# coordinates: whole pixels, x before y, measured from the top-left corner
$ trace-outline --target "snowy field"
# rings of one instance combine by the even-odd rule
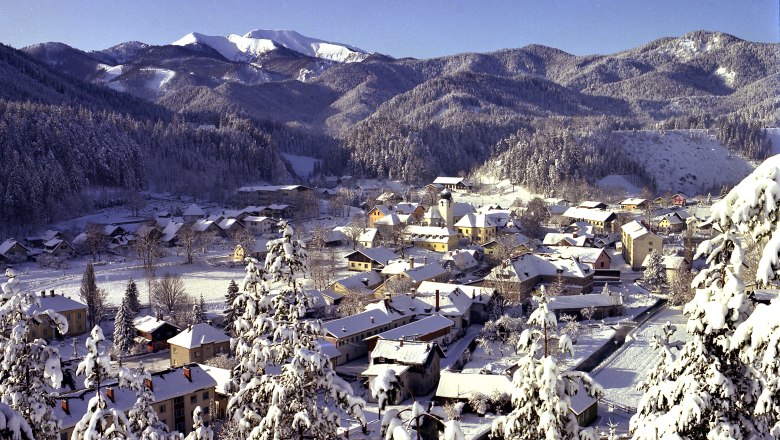
[[[623,146],[627,154],[634,156],[638,162],[642,164],[650,176],[654,177],[659,191],[682,192],[689,196],[715,191],[722,185],[733,185],[739,182],[754,169],[754,165],[739,156],[729,154],[726,148],[712,136],[701,130],[669,130],[665,131],[646,131],[622,132]],[[712,169],[717,169],[718,173],[712,173]]]
[[[282,155],[291,165],[295,174],[299,177],[304,178],[312,177],[315,164],[321,160],[307,156],[301,156],[284,153]]]
[[[687,342],[689,336],[685,331],[686,318],[680,310],[665,308],[628,336],[626,344],[596,369],[593,373],[593,378],[604,387],[605,393],[604,400],[627,407],[636,408],[643,392],[637,387],[644,378],[647,370],[657,363],[658,354],[652,347],[653,336],[661,333],[662,327],[667,321],[678,326],[672,340]]]

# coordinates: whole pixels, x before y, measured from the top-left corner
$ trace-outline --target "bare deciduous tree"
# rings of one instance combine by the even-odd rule
[[[351,219],[349,225],[345,229],[345,234],[349,240],[352,245],[353,249],[356,249],[359,239],[365,230],[365,225],[362,216],[356,215]]]
[[[193,257],[196,252],[204,252],[207,246],[213,242],[214,236],[212,232],[198,232],[190,224],[184,224],[177,233],[178,243],[179,245],[184,252],[186,264],[193,264]]]
[[[350,316],[362,312],[366,306],[372,301],[373,297],[362,292],[357,290],[353,291],[348,291],[342,298],[338,306],[338,313],[342,316]]]
[[[90,261],[86,267],[79,292],[79,297],[87,306],[87,316],[89,327],[92,328],[99,323],[105,311],[105,302],[107,295],[106,291],[97,287],[94,267]]]
[[[185,290],[183,282],[179,276],[166,273],[162,278],[155,282],[152,289],[151,302],[154,308],[161,311],[174,319],[178,315],[188,315],[180,312],[187,312],[193,302],[192,299]]]
[[[105,229],[103,225],[89,223],[86,228],[86,239],[84,243],[85,247],[91,254],[93,261],[97,261],[101,253],[107,250],[108,238],[105,233]]]

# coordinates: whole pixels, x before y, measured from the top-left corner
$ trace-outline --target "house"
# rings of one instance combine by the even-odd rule
[[[591,209],[604,210],[608,208],[608,205],[605,203],[597,201],[582,201],[576,206],[578,207],[587,209]]]
[[[392,206],[384,205],[376,205],[368,212],[369,222],[370,225],[373,226],[375,222],[379,221],[382,218],[395,212],[395,210]]]
[[[293,206],[287,204],[283,204],[275,203],[269,205],[265,207],[260,211],[258,215],[270,217],[280,219],[287,219],[292,218],[294,211]]]
[[[453,331],[462,335],[469,326],[471,322],[471,307],[473,300],[459,285],[445,283],[433,281],[425,281],[418,286],[414,297],[432,307],[432,313],[441,315],[451,320],[454,325]]]
[[[399,202],[403,201],[403,197],[396,193],[392,191],[385,191],[376,198],[376,200],[385,204],[392,206]]]
[[[613,231],[613,222],[617,219],[617,215],[613,212],[600,209],[577,207],[570,207],[564,212],[562,216],[573,221],[584,221],[592,225],[596,233],[609,233]]]
[[[177,243],[177,235],[179,231],[184,225],[184,223],[171,220],[165,227],[162,232],[162,236],[159,240],[168,247],[174,247]]]
[[[239,188],[236,197],[236,201],[240,206],[251,205],[259,205],[266,206],[276,204],[295,205],[299,203],[305,198],[314,193],[314,189],[301,185],[262,185],[258,186],[247,186]]]
[[[225,419],[227,412],[227,405],[229,400],[232,395],[231,390],[231,379],[232,369],[214,367],[209,365],[201,364],[195,364],[198,366],[216,382],[213,401],[213,413],[209,413],[210,420],[219,419]]]
[[[234,234],[239,230],[244,229],[244,225],[241,222],[234,218],[223,218],[218,224],[220,231],[220,235],[224,237],[229,237]]]
[[[339,294],[354,294],[373,295],[375,289],[382,284],[383,280],[379,273],[375,271],[365,271],[337,281],[330,286],[330,289]]]
[[[167,349],[169,348],[168,340],[176,335],[180,332],[179,328],[165,321],[152,316],[142,316],[135,318],[133,322],[137,335],[136,341],[144,344],[148,352],[155,352]]]
[[[443,282],[449,279],[449,271],[443,267],[439,262],[433,262],[421,266],[411,267],[397,275],[390,277],[387,281],[396,280],[406,280],[412,289],[416,289],[423,281],[430,281]],[[386,290],[388,285],[393,283],[386,282],[376,293],[394,294],[406,292],[394,292]],[[410,266],[414,266],[413,258],[410,262]]]
[[[226,335],[223,331],[214,327],[208,323],[199,323],[190,326],[172,338],[167,339],[171,349],[170,354],[171,365],[175,367],[194,362],[203,362],[219,354],[230,352],[230,337]]]
[[[672,206],[681,207],[685,207],[687,204],[687,197],[682,193],[676,193],[671,197],[670,201],[670,205]]]
[[[617,292],[611,292],[609,296],[601,293],[577,295],[570,295],[551,297],[547,306],[559,319],[563,314],[574,316],[579,320],[587,319],[580,312],[586,308],[593,308],[594,313],[591,319],[604,319],[608,317],[623,316],[623,303],[622,296]]]
[[[383,192],[383,188],[375,184],[366,183],[368,184],[357,185],[357,188],[361,195],[362,199],[369,199],[377,197]]]
[[[345,233],[343,227],[337,227],[332,230],[328,232],[327,236],[325,238],[324,245],[327,247],[334,247],[347,245],[349,243],[349,239]]]
[[[547,233],[543,239],[543,245],[547,246],[570,247],[592,247],[594,243],[593,237],[585,235],[580,236],[576,233]]]
[[[448,344],[453,341],[455,335],[451,330],[454,325],[451,320],[441,315],[434,314],[376,335],[370,336],[366,339],[369,352],[373,350],[378,340],[404,340],[409,341],[432,342],[439,344]]]
[[[215,388],[218,383],[197,364],[192,364],[179,369],[173,369],[152,373],[146,385],[154,394],[155,401],[152,405],[160,420],[171,431],[175,430],[186,435],[191,431],[193,426],[192,415],[195,408],[199,406],[207,412],[215,405]],[[90,400],[95,394],[94,388],[59,394],[59,404],[54,406],[54,416],[61,422],[60,438],[70,438],[75,427],[86,413]],[[108,408],[124,413],[130,412],[137,400],[136,391],[125,387],[119,387],[115,379],[101,383],[100,393]],[[216,407],[217,413],[222,408]]]
[[[683,211],[674,211],[653,218],[653,222],[657,229],[665,231],[668,233],[675,232],[673,233],[684,231],[687,227],[687,219],[691,216]]]
[[[491,241],[496,237],[497,227],[487,214],[476,214],[470,213],[461,218],[454,226],[460,236],[473,242],[481,244]]]
[[[371,309],[351,316],[324,322],[323,327],[325,331],[324,339],[334,345],[341,353],[333,365],[339,365],[364,356],[368,353],[368,346],[365,339],[369,337],[406,324],[412,321],[415,315],[404,315],[395,312],[376,309]]]
[[[643,211],[650,206],[650,201],[646,199],[642,198],[629,198],[620,202],[620,206],[625,210],[631,212],[636,212]]]
[[[209,233],[215,236],[221,235],[222,230],[219,226],[217,222],[210,220],[206,219],[202,219],[196,221],[192,226],[193,231],[200,233]]]
[[[421,396],[427,394],[433,390],[439,382],[440,370],[440,360],[446,356],[437,343],[428,342],[406,341],[402,339],[397,341],[379,339],[371,352],[369,369],[363,372],[363,376],[368,378],[370,385],[372,379],[377,377],[370,368],[379,365],[386,365],[397,373],[401,381],[401,387],[402,393],[409,392],[414,396]],[[403,372],[396,371],[396,366],[400,368]]]
[[[366,249],[358,249],[346,255],[348,269],[355,271],[364,271],[380,270],[391,260],[398,257],[390,250],[382,246]]]
[[[631,266],[632,270],[640,270],[645,259],[653,250],[661,252],[663,244],[661,238],[651,232],[643,225],[635,220],[622,226],[621,230],[622,248],[622,254],[626,262]]]
[[[389,262],[384,266],[380,272],[381,275],[384,280],[397,276],[407,271],[427,265],[427,257],[423,261],[417,260],[413,257],[410,257],[406,260],[400,258]]]
[[[373,225],[379,232],[380,236],[390,236],[394,230],[398,230],[398,228],[403,228],[407,225],[405,219],[409,219],[409,215],[402,215],[400,216],[394,212],[389,214],[374,222]]]
[[[194,203],[186,208],[182,214],[183,218],[185,222],[195,222],[199,220],[207,218],[207,213],[201,207]]]
[[[690,261],[683,256],[673,255],[664,255],[663,257],[662,263],[665,268],[668,282],[670,282],[682,271],[690,271],[691,265]],[[645,259],[642,264],[643,267],[647,267],[648,263],[649,255]]]
[[[421,248],[428,249],[438,252],[446,252],[456,249],[458,245],[458,235],[453,229],[444,227],[410,225],[405,228],[404,233],[404,240],[405,242]]]
[[[411,203],[406,202],[402,203],[399,203],[395,205],[396,212],[399,214],[411,215],[416,221],[420,220],[426,211],[424,206],[418,203]]]
[[[40,236],[35,236],[27,237],[25,240],[30,246],[35,247],[43,247],[45,243],[53,239],[61,239],[64,237],[60,231],[51,229],[46,231]]]
[[[357,241],[359,245],[363,247],[368,249],[378,247],[381,241],[379,236],[377,228],[368,228],[360,235]]]
[[[458,373],[446,371],[442,371],[440,375],[439,382],[433,398],[443,404],[462,402],[467,404],[472,397],[477,394],[482,394],[488,396],[504,394],[509,395],[513,387],[511,379],[508,375],[500,374]]]
[[[549,254],[534,254],[528,253],[504,262],[492,270],[484,280],[498,289],[502,289],[517,293],[522,298],[528,298],[531,292],[540,284],[549,285],[556,282],[560,276],[565,286],[565,295],[589,293],[593,290],[593,279],[594,271],[585,264],[577,261],[573,258]],[[500,292],[505,295],[509,292]]]
[[[504,236],[512,237],[507,242],[501,243],[497,240],[492,240],[482,245],[485,255],[494,255],[497,249],[500,245],[509,247],[512,254],[511,256],[515,256],[530,251],[531,247],[530,240],[525,235],[518,233],[513,234],[508,234]]]
[[[18,263],[26,261],[30,254],[30,250],[14,239],[6,239],[0,246],[0,260],[10,263]]]
[[[40,307],[35,305],[31,307],[33,311],[42,311],[51,310],[60,314],[65,317],[68,323],[68,331],[63,335],[60,334],[55,325],[48,317],[44,317],[41,323],[33,324],[30,329],[30,336],[33,338],[39,338],[50,340],[55,337],[68,336],[78,336],[87,332],[87,306],[79,301],[70,298],[63,295],[56,295],[54,290],[50,290],[49,296],[44,289],[40,296]]]
[[[433,185],[440,185],[445,188],[451,190],[464,191],[468,190],[472,190],[474,185],[466,178],[458,177],[449,177],[439,176],[434,180]]]
[[[610,269],[611,263],[611,256],[602,248],[594,248],[565,246],[550,246],[540,252],[545,253],[553,253],[567,257],[574,258],[580,262],[586,264],[595,270],[606,270]]]
[[[467,250],[456,250],[447,252],[442,259],[442,266],[452,273],[465,273],[476,269],[480,266],[475,257],[476,252]]]
[[[56,258],[61,259],[67,259],[75,257],[77,253],[73,246],[65,240],[59,239],[52,239],[44,243],[44,247],[43,252]]]
[[[255,235],[259,235],[270,234],[277,231],[276,229],[278,222],[270,217],[260,216],[248,216],[243,219],[245,227]]]
[[[589,396],[581,384],[576,394],[570,397],[570,407],[569,409],[575,416],[579,425],[583,427],[588,426],[594,422],[598,417],[598,399]]]

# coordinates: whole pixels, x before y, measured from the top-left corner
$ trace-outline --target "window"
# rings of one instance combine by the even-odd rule
[[[81,313],[77,313],[77,319],[81,319]]]
[[[63,432],[60,435],[60,439],[63,440],[69,440],[70,438],[70,437],[67,433]]]
[[[200,357],[200,352],[196,350],[195,353],[195,357]]]
[[[159,413],[166,413],[166,405],[164,404],[159,406],[161,407],[160,408]]]
[[[196,404],[197,402],[197,396],[198,395],[194,394],[190,396],[190,403],[192,404]]]
[[[182,408],[178,408],[180,409],[176,409],[175,412],[174,417],[177,418],[184,417],[184,409]]]
[[[208,400],[210,397],[210,393],[207,391],[206,391],[202,393],[202,399],[204,400]]]

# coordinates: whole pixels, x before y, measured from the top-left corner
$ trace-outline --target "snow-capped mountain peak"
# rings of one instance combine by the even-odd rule
[[[278,48],[283,47],[308,56],[338,62],[358,62],[367,58],[370,54],[357,48],[343,44],[329,42],[304,36],[294,31],[288,30],[254,30],[242,36],[235,34],[227,36],[210,36],[194,32],[186,35],[172,44],[181,46],[200,45],[207,46],[215,50],[227,59],[234,61],[249,61],[256,57]]]

